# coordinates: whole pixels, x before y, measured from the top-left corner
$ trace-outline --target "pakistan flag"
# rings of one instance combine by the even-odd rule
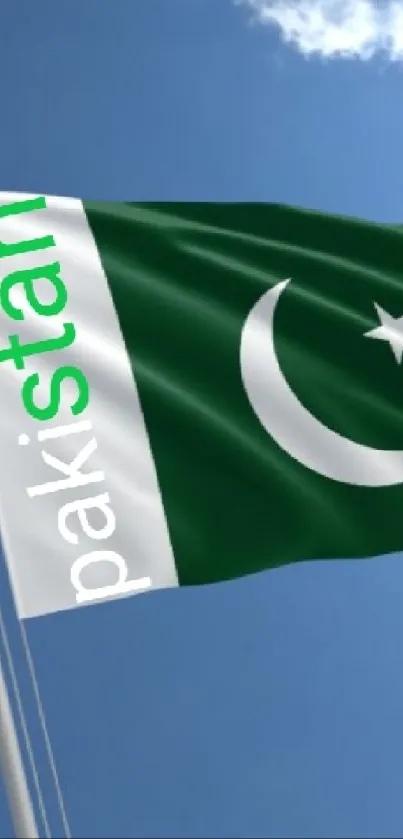
[[[363,558],[399,550],[403,545],[403,229],[275,205],[251,204],[101,204],[38,196],[2,195],[0,211],[0,388],[5,406],[0,420],[1,518],[4,547],[21,618],[156,588],[212,583],[299,561],[336,558]]]

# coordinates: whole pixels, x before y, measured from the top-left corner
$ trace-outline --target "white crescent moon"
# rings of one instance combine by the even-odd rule
[[[382,450],[361,445],[346,438],[329,429],[304,408],[290,388],[280,369],[275,350],[273,332],[274,318],[277,302],[290,280],[284,280],[269,290],[259,299],[250,312],[244,324],[241,337],[240,356],[242,380],[251,405],[261,424],[283,450],[300,463],[323,476],[339,482],[370,487],[392,486],[403,482],[403,451]]]

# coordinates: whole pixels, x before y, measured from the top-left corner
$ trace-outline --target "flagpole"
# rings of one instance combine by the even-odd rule
[[[14,722],[0,655],[0,765],[16,839],[39,839],[39,836],[25,771]]]

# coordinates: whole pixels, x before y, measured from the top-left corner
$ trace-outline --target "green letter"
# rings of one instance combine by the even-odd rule
[[[16,244],[7,244],[0,241],[0,258],[13,255],[47,248],[56,245],[53,236],[49,235],[44,237],[28,240],[24,240]],[[0,220],[9,216],[41,209],[46,209],[46,202],[44,197],[38,197],[38,198],[20,201],[0,206]]]
[[[43,265],[39,268],[27,268],[22,271],[15,271],[4,278],[0,286],[0,302],[6,314],[15,320],[24,320],[24,314],[22,310],[13,305],[10,299],[10,291],[18,283],[22,283],[24,287],[28,302],[34,311],[39,315],[44,315],[48,317],[51,315],[58,315],[66,305],[67,299],[67,294],[66,287],[59,276],[60,268],[60,262],[54,262],[50,265]],[[51,303],[43,303],[37,298],[33,284],[35,280],[50,280],[56,291],[56,299]]]
[[[5,277],[0,286],[0,303],[8,316],[16,320],[23,320],[24,316],[23,311],[12,304],[9,297],[11,289],[19,283],[23,284],[28,302],[34,311],[40,315],[50,316],[59,314],[63,309],[67,301],[67,291],[63,282],[59,276],[61,268],[59,261],[54,263],[36,268],[26,269],[14,272]],[[40,279],[45,279],[50,281],[54,287],[56,292],[56,298],[52,303],[46,304],[39,301],[35,293],[34,281]]]
[[[10,348],[0,350],[0,362],[4,361],[13,360],[16,368],[20,370],[25,368],[24,358],[33,355],[57,349],[63,349],[73,343],[76,334],[74,325],[71,323],[64,323],[64,334],[59,338],[53,338],[23,345],[19,344],[19,335],[13,335],[9,336],[10,344]]]
[[[59,367],[53,374],[50,383],[50,400],[46,407],[41,408],[36,405],[33,400],[33,392],[39,383],[39,374],[33,374],[26,379],[22,388],[22,396],[24,405],[27,411],[33,418],[43,421],[53,419],[58,412],[60,406],[61,394],[61,384],[66,377],[75,380],[78,388],[78,394],[76,400],[70,408],[73,415],[77,416],[87,407],[89,400],[89,388],[87,380],[81,370],[72,366]]]

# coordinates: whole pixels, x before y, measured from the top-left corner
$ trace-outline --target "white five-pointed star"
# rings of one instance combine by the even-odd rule
[[[387,341],[389,343],[397,362],[400,364],[403,356],[403,316],[395,318],[385,311],[376,303],[374,303],[381,325],[365,333],[364,337]]]

